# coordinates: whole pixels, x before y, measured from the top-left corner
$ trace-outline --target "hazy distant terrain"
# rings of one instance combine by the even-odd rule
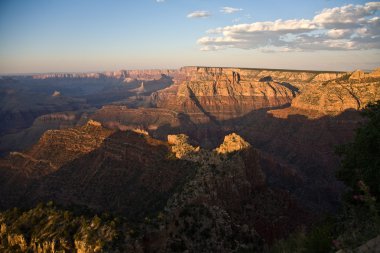
[[[172,77],[167,76],[165,71],[158,71],[151,73],[141,72],[141,76],[132,74],[127,77],[124,71],[101,74],[57,74],[26,76],[9,76],[0,78],[0,116],[1,120],[0,131],[0,152],[23,149],[34,143],[45,130],[49,129],[50,123],[52,128],[60,128],[59,124],[74,126],[83,113],[92,112],[103,105],[118,102],[132,106],[141,105],[145,106],[150,104],[145,98],[155,91],[166,87],[173,83]],[[47,120],[52,113],[52,121]]]

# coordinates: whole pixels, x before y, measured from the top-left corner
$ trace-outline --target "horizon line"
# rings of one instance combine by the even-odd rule
[[[149,70],[179,70],[183,68],[215,68],[230,69],[253,70],[265,70],[278,71],[301,72],[310,72],[333,73],[342,73],[351,72],[359,70],[366,72],[370,72],[377,68],[371,69],[360,69],[360,68],[352,70],[326,70],[304,69],[296,69],[274,68],[252,67],[225,66],[216,66],[194,65],[186,65],[176,68],[127,68],[129,69],[123,68],[111,70],[85,71],[60,71],[38,72],[22,72],[4,73],[0,73],[0,77],[9,76],[28,76],[50,74],[82,74],[101,73],[121,71]]]

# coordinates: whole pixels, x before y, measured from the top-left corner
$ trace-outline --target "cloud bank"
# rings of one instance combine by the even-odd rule
[[[208,35],[199,39],[197,43],[202,46],[201,51],[218,50],[230,48],[251,49],[258,49],[264,52],[279,52],[302,51],[327,50],[348,50],[371,49],[380,49],[380,18],[377,14],[380,9],[380,2],[369,2],[362,5],[354,5],[350,4],[345,6],[325,9],[318,13],[312,19],[274,20],[276,21],[257,22],[249,24],[240,24],[213,29],[208,31]]]

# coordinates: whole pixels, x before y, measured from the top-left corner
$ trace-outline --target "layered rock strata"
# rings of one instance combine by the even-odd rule
[[[254,110],[277,107],[289,104],[299,94],[301,89],[309,84],[319,83],[337,79],[345,75],[343,72],[328,72],[273,70],[253,69],[221,68],[197,67],[185,67],[180,70],[186,78],[184,81],[178,82],[174,85],[152,95],[154,103],[159,107],[164,108],[170,108],[180,112],[186,113],[194,122],[203,123],[209,121],[221,121],[242,116]]]

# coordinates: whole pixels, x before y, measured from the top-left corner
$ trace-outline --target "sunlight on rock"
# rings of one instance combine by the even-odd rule
[[[222,154],[232,153],[238,151],[251,147],[252,146],[241,137],[235,133],[233,133],[226,136],[225,137],[223,143],[217,148],[215,150],[217,153]]]

